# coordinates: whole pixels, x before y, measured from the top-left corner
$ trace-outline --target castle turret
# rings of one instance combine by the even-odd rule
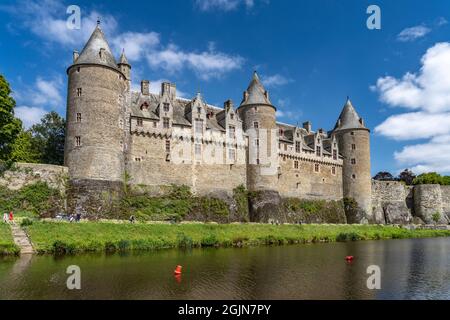
[[[344,158],[343,171],[343,193],[345,198],[353,199],[357,202],[358,210],[350,210],[347,214],[348,223],[364,223],[372,221],[371,188],[370,148],[370,130],[365,127],[363,119],[358,115],[349,98],[347,101],[333,131],[338,140],[339,149]]]
[[[128,60],[126,57],[124,50],[123,50],[121,55],[119,59],[118,67],[119,69],[125,76],[128,81],[131,82],[131,66],[128,61]]]
[[[243,129],[249,135],[248,162],[249,162],[247,175],[248,179],[248,186],[250,190],[276,190],[278,169],[278,144],[276,120],[276,109],[271,102],[268,94],[261,82],[256,72],[254,72],[253,77],[247,89],[244,93],[244,97],[238,110],[239,115],[243,122]]]
[[[119,64],[116,63],[110,48],[101,29],[98,24],[81,53],[75,57],[73,64],[68,69],[67,122],[65,154],[65,164],[69,169],[69,176],[71,181],[95,181],[118,182],[122,180],[124,172],[125,125],[125,97],[130,66],[123,55]]]

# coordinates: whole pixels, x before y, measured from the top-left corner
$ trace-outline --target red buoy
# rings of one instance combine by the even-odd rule
[[[352,256],[348,256],[345,258],[347,262],[350,262],[354,260],[354,257]]]
[[[178,265],[175,270],[174,273],[176,275],[181,275],[182,271],[182,266]]]

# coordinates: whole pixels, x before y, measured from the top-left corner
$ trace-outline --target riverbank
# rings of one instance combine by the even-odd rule
[[[86,252],[106,252],[152,250],[175,248],[234,247],[307,243],[394,239],[440,237],[450,236],[450,230],[411,230],[393,226],[371,225],[279,225],[257,224],[197,224],[193,223],[185,224],[152,224],[140,223],[136,224],[104,222],[92,222],[72,223],[60,222],[36,221],[31,225],[23,227],[29,236],[37,253],[42,254],[74,254]]]
[[[20,248],[15,244],[12,236],[12,232],[9,224],[1,223],[0,224],[0,256],[11,255],[18,255],[20,252]]]

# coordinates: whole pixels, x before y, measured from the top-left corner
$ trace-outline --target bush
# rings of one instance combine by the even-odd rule
[[[361,236],[354,232],[350,232],[348,233],[339,233],[336,237],[336,241],[339,242],[356,241],[361,240]]]
[[[416,185],[429,184],[450,185],[450,176],[442,176],[439,174],[435,172],[430,172],[432,173],[425,173],[418,176],[414,179],[413,184]]]
[[[179,248],[192,248],[193,246],[193,242],[192,238],[188,236],[183,233],[181,233],[177,235],[177,244]]]
[[[201,243],[202,247],[211,247],[216,246],[220,243],[219,242],[217,238],[214,234],[212,234],[205,237],[201,240]]]
[[[28,218],[24,218],[26,219],[23,219],[20,225],[22,227],[31,226],[33,224],[33,220]]]

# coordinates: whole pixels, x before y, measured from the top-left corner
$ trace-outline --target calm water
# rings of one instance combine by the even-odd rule
[[[118,255],[88,255],[60,258],[48,256],[34,256],[26,258],[0,260],[0,299],[450,299],[450,238],[433,239],[378,241],[365,242],[234,249],[221,249],[182,251],[165,251],[140,254]],[[66,287],[66,268],[70,265],[78,265],[82,269],[82,291],[69,291]],[[366,268],[370,265],[379,265],[382,272],[382,290],[372,292],[366,288]],[[182,279],[176,279],[173,274],[174,267],[178,264],[184,265]],[[348,255],[355,255],[355,261],[349,265],[344,259]]]

